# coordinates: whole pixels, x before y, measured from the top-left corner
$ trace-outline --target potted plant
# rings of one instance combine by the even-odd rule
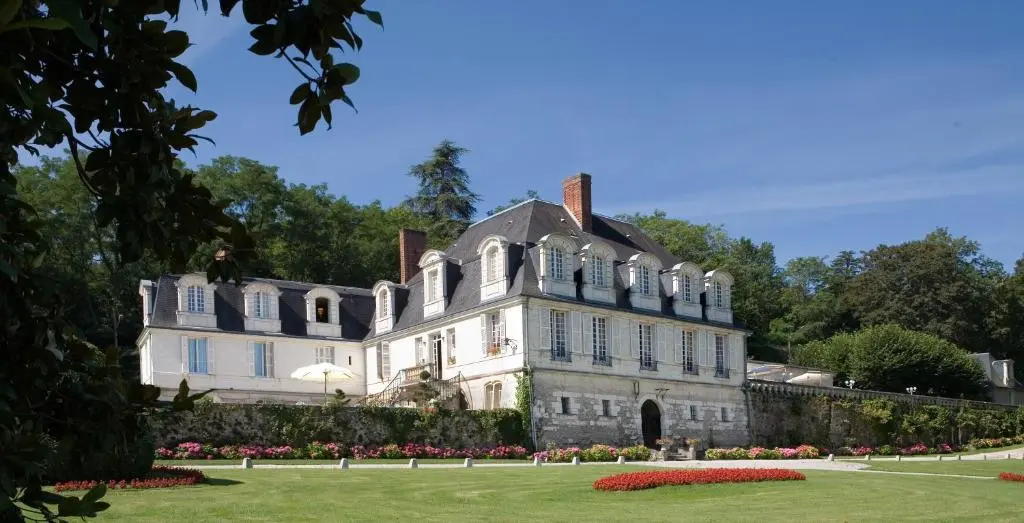
[[[487,350],[487,355],[492,356],[500,354],[501,350],[501,346],[496,344],[494,345],[490,345]]]
[[[686,439],[687,451],[688,459],[695,460],[697,456],[697,451],[700,444],[700,440],[691,438],[692,439]]]
[[[674,442],[673,438],[663,437],[656,440],[655,442],[661,449],[663,451],[667,452],[671,446]]]
[[[456,358],[453,354],[452,356],[448,356],[447,361],[449,365],[455,365],[456,363]]]

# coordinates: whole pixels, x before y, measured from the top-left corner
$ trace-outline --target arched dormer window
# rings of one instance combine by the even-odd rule
[[[583,270],[583,291],[584,299],[588,301],[596,301],[608,303],[614,303],[614,275],[615,251],[609,246],[601,242],[594,242],[584,246],[581,250],[581,259]]]
[[[375,299],[375,330],[377,334],[390,331],[393,325],[394,309],[393,310],[394,298],[394,283],[386,281],[379,281],[374,286],[372,292]]]
[[[652,310],[661,310],[660,291],[660,280],[659,275],[661,268],[661,262],[652,255],[645,253],[639,253],[629,258],[630,290],[630,298],[633,306]]]
[[[482,240],[477,249],[477,253],[480,257],[481,285],[481,300],[504,296],[507,291],[508,285],[507,251],[509,242],[504,236],[496,235],[490,235]]]
[[[337,292],[331,289],[323,287],[316,287],[308,292],[305,296],[306,308],[307,334],[316,336],[341,337],[340,314],[340,303],[341,299]]]
[[[206,327],[216,327],[216,320],[214,302],[215,285],[207,281],[207,277],[203,274],[187,274],[177,280],[176,284],[178,295],[178,301],[177,316],[179,325]]]
[[[728,272],[721,270],[714,270],[707,273],[704,277],[704,281],[709,320],[728,323],[732,323],[732,317],[731,298],[733,282],[733,278]]]
[[[576,244],[570,237],[554,233],[545,236],[539,240],[541,265],[540,276],[541,290],[545,293],[567,296],[576,296],[575,284],[573,280]]]
[[[280,292],[275,285],[265,282],[253,282],[246,285],[243,290],[245,305],[245,327],[246,331],[280,332],[279,300]]]
[[[429,250],[424,253],[419,262],[422,276],[424,317],[440,314],[444,311],[447,300],[447,284],[446,280],[447,272],[447,254],[437,250]]]
[[[676,315],[701,318],[700,295],[703,289],[703,280],[704,272],[696,264],[689,262],[675,264],[671,269],[673,286],[673,306]]]

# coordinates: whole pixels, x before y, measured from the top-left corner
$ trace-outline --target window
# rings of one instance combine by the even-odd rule
[[[326,363],[335,364],[335,352],[334,347],[317,347],[315,350],[315,363]]]
[[[681,336],[681,355],[680,362],[683,368],[683,372],[690,373],[697,373],[697,368],[694,361],[695,346],[694,348],[694,332],[689,330],[683,330]]]
[[[503,309],[481,315],[481,337],[483,341],[484,354],[488,356],[492,356],[500,354],[504,350],[505,344],[505,336],[504,313]]]
[[[449,365],[454,365],[456,362],[456,345],[455,328],[450,328],[446,331],[447,345],[447,359]]]
[[[492,282],[499,279],[500,264],[499,255],[500,249],[496,246],[487,249],[485,261],[487,271],[485,281]]]
[[[488,315],[489,332],[492,348],[499,348],[503,345],[504,337],[504,328],[500,313],[496,312]]]
[[[611,409],[610,400],[605,399],[601,400],[602,410],[602,416],[609,417],[611,416]]]
[[[719,308],[726,308],[725,291],[723,283],[719,281],[714,281],[712,285],[712,302],[714,307]]]
[[[564,280],[564,251],[561,247],[555,246],[550,246],[548,250],[548,273],[551,278],[557,280]]]
[[[381,381],[391,379],[389,344],[386,342],[380,342],[377,346],[377,363],[378,377]]]
[[[377,318],[380,319],[389,316],[389,307],[388,292],[385,288],[380,294],[378,298],[378,303]]]
[[[729,376],[728,369],[726,365],[726,359],[728,349],[726,336],[717,334],[715,336],[715,369],[716,377],[723,377],[727,378]]]
[[[187,289],[187,311],[193,313],[201,313],[205,312],[205,288],[198,286],[189,286]]]
[[[330,313],[329,315],[330,307],[329,299],[321,297],[315,299],[315,322],[320,323],[329,323]]]
[[[417,337],[414,342],[415,344],[415,361],[417,365],[426,363],[425,346],[423,337]]]
[[[561,414],[571,414],[571,407],[570,398],[566,397],[561,397]]]
[[[436,268],[427,272],[426,285],[426,302],[432,302],[441,299],[441,288],[439,272]]]
[[[698,419],[698,409],[696,405],[690,405],[689,409],[690,411],[690,420],[693,421],[697,421]]]
[[[605,270],[605,259],[598,256],[592,256],[589,261],[590,280],[592,284],[598,287],[606,287]]]
[[[639,287],[638,289],[641,295],[652,295],[650,277],[651,273],[650,268],[645,265],[639,265],[637,268],[637,283]]]
[[[569,361],[569,356],[567,332],[567,313],[564,311],[551,311],[550,319],[551,341],[552,358],[555,360]]]
[[[493,382],[485,385],[485,409],[496,409],[501,408],[502,383],[498,382]]]
[[[640,368],[646,370],[656,370],[657,366],[653,350],[653,325],[649,324],[640,324],[638,333],[640,353]]]
[[[253,301],[253,309],[254,317],[262,319],[271,319],[271,312],[272,296],[264,291],[259,291],[254,294]]]
[[[208,338],[188,338],[187,342],[188,352],[188,370],[190,374],[208,374]]]
[[[254,342],[251,346],[251,355],[252,361],[251,366],[252,376],[257,377],[273,377],[273,344],[264,342]]]
[[[721,421],[725,422],[729,421],[728,416],[728,411],[726,407],[721,407]]]
[[[683,301],[688,302],[692,302],[692,289],[691,291],[692,278],[690,274],[684,274],[682,277],[682,297]]]
[[[431,351],[429,362],[440,365],[440,360],[443,354],[442,345],[442,338],[440,332],[436,333],[432,333],[429,338],[429,344]]]
[[[607,340],[607,320],[603,317],[593,316],[591,322],[594,364],[600,364],[611,365],[611,360],[608,353]]]

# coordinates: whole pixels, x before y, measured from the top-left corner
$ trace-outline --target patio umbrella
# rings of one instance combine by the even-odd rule
[[[354,378],[356,376],[352,372],[347,369],[328,362],[320,363],[299,368],[291,374],[291,378],[308,381],[318,381],[323,380],[324,385],[325,405],[328,397],[327,388],[328,381],[340,381]]]

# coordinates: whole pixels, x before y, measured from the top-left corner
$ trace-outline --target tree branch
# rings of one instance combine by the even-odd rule
[[[89,180],[85,169],[80,160],[78,153],[78,146],[80,143],[72,134],[68,133],[67,136],[69,144],[76,169],[81,180],[92,195],[96,197],[101,197],[100,193],[95,189]],[[91,150],[94,150],[83,144],[80,145]]]

